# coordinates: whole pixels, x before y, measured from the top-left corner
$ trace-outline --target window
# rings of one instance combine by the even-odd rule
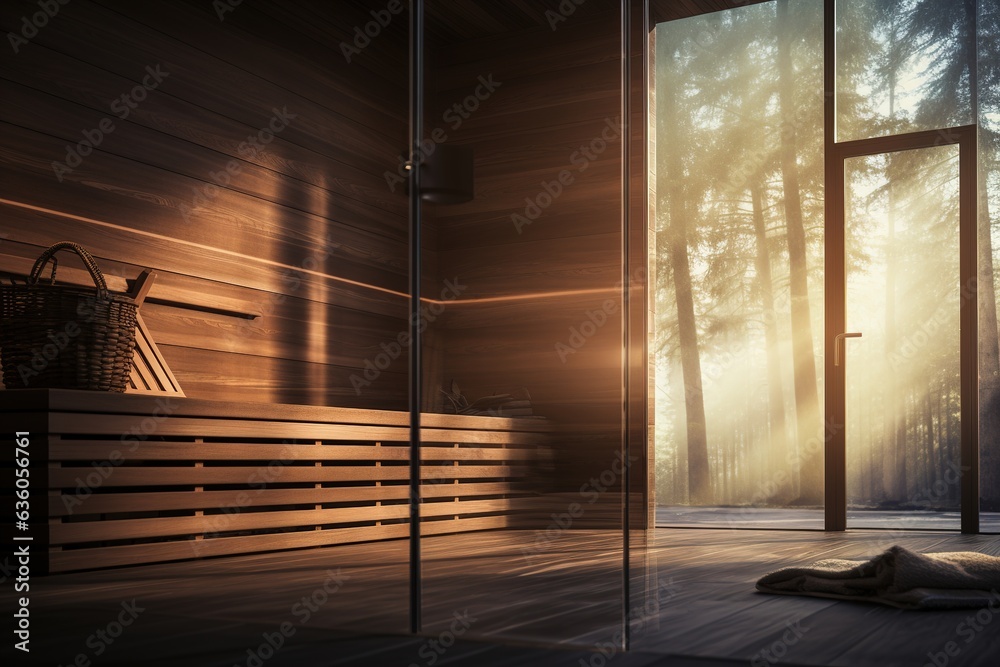
[[[650,342],[654,379],[656,488],[659,523],[736,522],[743,526],[821,527],[829,496],[854,514],[854,525],[885,525],[873,512],[901,511],[955,528],[959,511],[981,515],[983,530],[1000,530],[1000,352],[997,305],[1000,234],[1000,9],[996,2],[936,0],[776,0],[656,25],[653,35],[650,184],[653,237],[650,243],[655,292]],[[835,111],[830,129],[825,127],[824,62],[824,4],[833,8]],[[979,490],[961,498],[968,476],[948,482],[948,471],[965,465],[978,427]],[[978,288],[973,298],[958,270],[962,247],[974,254]],[[839,343],[848,370],[834,364],[834,339],[857,328],[863,338]],[[979,176],[958,168],[965,151],[976,153]],[[824,470],[824,451],[837,456],[838,441],[846,466]],[[940,307],[947,310],[930,340],[914,352],[915,340],[934,327]],[[970,213],[967,242],[960,248],[960,210]],[[847,417],[823,411],[840,400]],[[977,316],[978,326],[959,326],[970,311]],[[961,186],[976,194],[960,202]],[[891,362],[912,353],[904,368]],[[825,207],[840,211],[832,224]]]

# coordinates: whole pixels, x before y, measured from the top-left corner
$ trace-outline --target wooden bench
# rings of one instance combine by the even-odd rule
[[[44,555],[43,571],[58,572],[408,537],[409,445],[408,412],[218,402],[183,398],[40,389],[0,392],[0,422],[8,440],[17,432],[30,432],[32,552]],[[421,533],[427,535],[505,528],[531,507],[533,475],[549,461],[547,426],[545,420],[428,414],[423,419]]]

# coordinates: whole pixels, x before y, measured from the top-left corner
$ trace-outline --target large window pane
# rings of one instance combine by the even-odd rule
[[[823,181],[822,2],[781,0],[658,25],[655,32],[655,82],[652,98],[655,240],[655,315],[651,346],[655,360],[655,399],[658,524],[722,522],[747,526],[822,527],[823,447],[820,352],[822,343]],[[797,508],[794,512],[774,512],[778,508]]]

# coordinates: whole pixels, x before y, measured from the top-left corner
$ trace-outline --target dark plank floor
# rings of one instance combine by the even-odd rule
[[[969,625],[970,612],[912,612],[831,600],[766,596],[753,591],[753,581],[769,570],[828,557],[866,557],[896,543],[924,551],[976,550],[1000,556],[1000,537],[934,533],[857,531],[845,533],[700,529],[657,529],[643,550],[643,533],[634,538],[630,624],[634,631],[633,651],[623,655],[616,647],[623,607],[620,534],[613,531],[569,531],[543,541],[532,531],[494,532],[424,539],[424,636],[407,636],[408,545],[404,542],[355,545],[35,578],[31,587],[32,662],[16,654],[17,664],[169,665],[267,667],[282,665],[380,665],[401,667],[443,665],[605,665],[690,665],[781,664],[785,665],[922,666],[939,653],[953,667],[995,666],[1000,658],[1000,619],[987,609]],[[13,607],[10,586],[4,586],[4,611]],[[944,655],[951,641],[953,657]]]
[[[656,527],[694,527],[823,530],[824,522],[824,509],[734,507],[658,505],[656,509]],[[912,530],[948,530],[958,532],[961,528],[960,512],[899,510],[894,511],[862,510],[848,508],[847,525],[849,529]],[[980,512],[980,533],[1000,534],[1000,513]]]

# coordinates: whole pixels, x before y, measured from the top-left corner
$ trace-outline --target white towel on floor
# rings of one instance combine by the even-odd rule
[[[767,593],[801,595],[876,602],[906,609],[933,609],[989,607],[1000,610],[1000,558],[976,552],[916,553],[897,545],[868,560],[826,559],[807,567],[789,567],[769,573],[756,582],[756,590]]]

